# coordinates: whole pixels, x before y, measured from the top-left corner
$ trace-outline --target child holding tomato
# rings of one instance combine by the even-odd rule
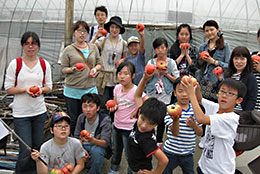
[[[79,115],[76,126],[75,132],[74,134],[76,138],[80,139],[80,135],[82,130],[87,130],[91,134],[87,137],[81,139],[84,149],[89,153],[90,157],[90,168],[88,172],[90,174],[101,174],[101,170],[104,162],[104,158],[110,159],[111,155],[111,119],[107,114],[103,114],[99,112],[100,108],[100,99],[98,95],[93,93],[88,93],[83,95],[81,99],[82,105],[82,111],[83,113]]]
[[[72,174],[76,174],[80,172],[84,167],[84,161],[85,153],[81,144],[80,141],[75,138],[69,137],[70,131],[70,125],[71,119],[66,113],[62,112],[58,112],[53,115],[50,123],[50,131],[54,136],[53,138],[44,143],[41,147],[40,152],[34,149],[31,153],[32,159],[36,161],[37,171],[38,174],[47,174],[54,168],[61,169],[65,167],[66,165],[71,164],[75,166]],[[48,166],[42,163],[37,157],[40,157],[46,162]]]
[[[198,174],[204,174],[208,173],[215,174],[235,174],[235,152],[233,148],[235,138],[237,129],[239,122],[239,115],[234,112],[234,107],[242,102],[247,90],[245,85],[240,81],[235,80],[231,78],[228,78],[220,83],[220,89],[218,93],[218,104],[210,101],[212,110],[219,108],[216,113],[213,113],[209,115],[205,115],[200,108],[193,84],[189,82],[186,84],[182,83],[189,94],[189,98],[191,102],[194,112],[196,118],[199,123],[207,125],[206,127],[205,142],[205,146],[199,161],[197,170]],[[205,107],[209,109],[209,106]]]
[[[166,113],[166,106],[164,103],[153,97],[148,99],[144,101],[142,97],[145,85],[152,77],[154,73],[150,75],[145,71],[144,75],[139,84],[134,95],[135,100],[136,104],[139,108],[136,112],[137,121],[136,121],[128,139],[128,143],[129,143],[128,147],[129,153],[128,163],[130,167],[133,174],[141,173],[150,174],[148,173],[155,174],[161,174],[168,163],[168,159],[164,153],[162,152],[161,148],[157,146],[157,142],[156,140],[154,128],[162,122]],[[152,160],[152,155],[158,160],[157,167],[153,171]]]
[[[150,60],[149,60],[147,64],[150,64],[157,65],[159,61],[164,62],[164,66],[162,67],[158,65],[153,76],[150,80],[146,85],[146,91],[148,96],[150,97],[154,97],[163,102],[167,105],[171,103],[171,97],[173,89],[173,84],[172,84],[175,80],[175,79],[179,77],[179,72],[177,68],[176,62],[174,60],[167,57],[168,43],[166,39],[162,38],[158,37],[160,38],[156,38],[153,42],[153,47],[157,56],[157,57]],[[163,139],[162,141],[164,130],[164,124],[163,122],[158,126],[157,131],[157,136],[158,146],[162,145]]]
[[[142,77],[144,72],[145,62],[145,47],[144,34],[144,30],[140,31],[138,31],[138,32],[140,36],[140,41],[138,37],[134,36],[129,37],[127,41],[127,47],[129,51],[132,54],[129,56],[127,56],[125,60],[133,63],[135,66],[136,71],[135,76],[133,83],[136,85],[139,83]]]
[[[174,94],[177,99],[177,101],[175,104],[179,105],[182,109],[182,113],[181,117],[172,117],[167,114],[164,121],[168,128],[167,131],[167,139],[164,144],[163,151],[169,159],[169,162],[164,171],[163,174],[172,174],[173,170],[178,166],[180,166],[184,174],[194,174],[194,164],[193,153],[195,149],[196,143],[196,136],[201,136],[203,132],[201,124],[197,122],[194,113],[193,109],[189,101],[189,94],[182,83],[181,76],[173,82],[174,88]],[[167,106],[171,107],[172,105]]]
[[[180,75],[189,75],[195,76],[196,70],[197,72],[197,68],[196,66],[199,59],[199,54],[197,48],[193,46],[189,43],[192,39],[192,34],[191,27],[187,24],[182,24],[177,28],[176,35],[176,40],[172,46],[171,47],[169,51],[170,54],[169,57],[176,61],[177,66],[179,71],[180,71]]]
[[[132,114],[136,111],[137,107],[135,101],[134,96],[137,86],[132,82],[135,76],[135,69],[134,65],[130,62],[124,62],[119,65],[116,73],[119,84],[115,86],[114,93],[114,100],[116,101],[116,105],[112,108],[109,108],[110,112],[115,112],[114,122],[113,129],[113,154],[111,162],[111,169],[109,172],[110,174],[114,174],[118,172],[119,167],[121,160],[122,152],[125,148],[125,155],[128,160],[128,138],[136,119],[131,119]],[[142,95],[143,99],[147,99],[144,93]]]

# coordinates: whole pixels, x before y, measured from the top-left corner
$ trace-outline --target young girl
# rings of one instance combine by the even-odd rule
[[[152,78],[147,84],[146,86],[146,90],[148,97],[154,97],[163,102],[167,105],[170,104],[172,92],[173,90],[173,83],[175,79],[179,77],[179,72],[177,68],[177,66],[174,60],[167,57],[166,55],[168,48],[168,44],[166,39],[162,38],[156,38],[153,43],[153,47],[157,56],[156,58],[149,60],[147,64],[152,64],[157,65],[155,64],[159,61],[165,61],[167,65],[165,69],[161,70],[155,69],[155,74]],[[163,122],[157,126],[157,141],[159,146],[161,146],[164,130],[164,124]]]
[[[115,107],[110,109],[110,113],[111,112],[115,111],[114,123],[113,128],[113,154],[111,162],[111,169],[109,173],[114,174],[112,173],[117,173],[121,160],[123,148],[125,149],[125,155],[127,160],[128,156],[128,138],[133,126],[137,119],[132,119],[130,118],[133,112],[137,109],[134,97],[135,92],[137,87],[133,84],[133,80],[135,76],[135,69],[134,65],[130,62],[124,62],[119,65],[116,73],[119,84],[115,86],[114,93],[114,99],[117,103]],[[145,100],[147,98],[143,93],[143,99]]]
[[[199,58],[198,50],[194,46],[190,45],[189,47],[184,47],[180,44],[184,43],[188,43],[192,40],[192,36],[191,27],[187,24],[181,24],[177,29],[176,36],[176,40],[172,46],[171,47],[169,52],[170,54],[170,58],[174,59],[176,61],[179,72],[180,70],[180,75],[185,75],[190,74],[195,77],[195,73],[197,69],[195,65],[196,65]]]
[[[228,68],[224,76],[225,78],[229,78],[230,77],[234,79],[242,81],[247,87],[247,91],[246,95],[243,99],[243,102],[239,105],[237,105],[235,109],[238,110],[249,111],[254,109],[256,104],[257,88],[257,84],[256,79],[252,72],[253,68],[253,64],[252,62],[250,53],[246,47],[242,46],[237,46],[239,47],[234,48],[231,54],[231,57],[228,66]],[[218,77],[220,81],[222,80],[221,76]]]

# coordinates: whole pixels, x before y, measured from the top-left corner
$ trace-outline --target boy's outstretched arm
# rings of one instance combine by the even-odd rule
[[[159,174],[163,173],[164,170],[168,163],[168,159],[166,155],[164,154],[162,150],[158,149],[160,150],[157,150],[154,154],[155,158],[156,157],[158,161],[156,171],[155,169],[154,174]]]
[[[43,163],[43,162],[39,160],[40,154],[40,152],[34,149],[33,148],[33,152],[31,152],[31,158],[36,161],[37,173],[40,174],[48,174],[48,167],[44,164]]]
[[[172,133],[173,136],[178,136],[179,134],[179,117],[174,119],[173,118],[173,123],[170,127],[170,129]]]
[[[195,92],[195,87],[194,87],[192,82],[188,82],[186,79],[186,84],[182,82],[181,82],[185,87],[187,91],[188,95],[189,93],[189,98],[192,105],[193,110],[196,118],[199,123],[207,125],[210,125],[210,117],[205,115],[202,111],[199,105]]]
[[[150,73],[150,75],[145,72],[147,71],[145,71],[143,76],[140,82],[139,83],[134,96],[137,108],[141,106],[143,104],[143,100],[142,95],[144,91],[145,85],[147,83],[148,83],[155,73],[154,71],[151,75]]]

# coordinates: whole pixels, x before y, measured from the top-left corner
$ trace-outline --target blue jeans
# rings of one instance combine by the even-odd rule
[[[35,149],[39,150],[42,142],[43,133],[44,129],[45,121],[47,117],[47,113],[44,113],[39,115],[31,117],[19,118],[15,118],[13,119],[15,132],[33,149]],[[19,141],[19,154],[18,159],[16,163],[16,173],[36,173],[36,165],[35,161],[31,159],[30,154],[31,152],[27,150],[25,146]]]
[[[113,154],[111,162],[111,169],[115,171],[118,171],[121,160],[123,148],[125,149],[125,155],[127,162],[128,160],[128,138],[131,131],[119,129],[115,128],[115,126],[113,126]],[[130,171],[130,168],[128,168],[128,171]]]
[[[77,121],[78,116],[82,113],[81,104],[81,100],[79,99],[75,99],[67,97],[65,97],[65,100],[67,109],[67,113],[70,117],[71,118],[70,129],[72,135],[74,135],[74,133]]]
[[[102,147],[90,144],[84,144],[83,146],[88,152],[90,156],[90,165],[91,167],[88,173],[91,174],[101,174],[101,170],[103,165],[106,151],[106,149]]]
[[[184,174],[194,174],[194,163],[193,156],[192,154],[186,155],[182,155],[170,154],[164,151],[165,155],[167,156],[169,160],[168,164],[165,169],[163,173],[164,174],[172,174],[172,171],[178,166],[180,166]]]

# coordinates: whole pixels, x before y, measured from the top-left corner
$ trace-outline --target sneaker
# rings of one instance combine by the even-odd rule
[[[108,173],[109,174],[118,174],[118,171],[113,171],[115,170],[110,169]]]

